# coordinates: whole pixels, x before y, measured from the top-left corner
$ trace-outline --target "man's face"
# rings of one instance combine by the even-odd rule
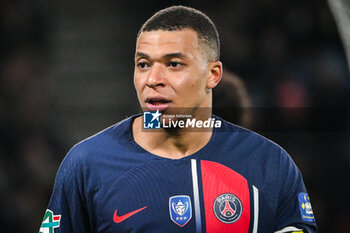
[[[138,96],[141,107],[152,111],[158,110],[163,111],[170,108],[189,108],[196,109],[199,107],[211,107],[210,96],[208,93],[207,82],[210,72],[207,59],[200,47],[197,35],[195,31],[188,29],[174,31],[165,31],[161,30],[146,32],[142,32],[139,37],[137,42],[135,58],[134,83]]]

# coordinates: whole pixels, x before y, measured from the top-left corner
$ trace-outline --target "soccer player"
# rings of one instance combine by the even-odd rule
[[[288,154],[280,147],[262,136],[227,122],[211,114],[212,100],[212,90],[220,81],[223,69],[219,57],[219,36],[214,24],[206,15],[194,9],[181,6],[174,6],[157,12],[142,26],[137,37],[135,58],[134,82],[141,107],[145,110],[143,114],[130,117],[77,144],[71,149],[62,163],[57,175],[51,199],[39,232],[72,233],[102,232],[163,233],[187,232],[196,233],[225,233],[316,232],[316,225],[309,198],[299,171]]]

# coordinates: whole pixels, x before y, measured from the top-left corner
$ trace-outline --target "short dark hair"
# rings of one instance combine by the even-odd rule
[[[202,43],[207,49],[207,54],[209,59],[214,61],[218,61],[220,56],[220,48],[219,35],[216,28],[214,24],[209,17],[200,11],[193,8],[188,7],[184,6],[172,6],[157,12],[143,24],[137,36],[138,38],[142,32],[154,31],[158,30],[171,31],[181,30],[186,28],[194,30],[198,34],[199,43]]]

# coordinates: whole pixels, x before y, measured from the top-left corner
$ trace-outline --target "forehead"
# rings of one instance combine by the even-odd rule
[[[137,41],[136,50],[137,52],[141,52],[154,54],[171,53],[179,52],[190,55],[196,55],[199,51],[199,44],[198,37],[196,32],[190,29],[185,29],[181,30],[171,31],[158,30],[154,31],[142,32],[139,36]]]

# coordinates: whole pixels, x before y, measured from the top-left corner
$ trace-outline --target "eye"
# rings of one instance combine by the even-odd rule
[[[138,65],[137,66],[141,69],[145,69],[149,67],[149,66],[150,65],[145,62],[140,62],[136,64]]]
[[[183,64],[179,62],[171,62],[170,61],[169,66],[173,68],[178,68],[182,66]]]

